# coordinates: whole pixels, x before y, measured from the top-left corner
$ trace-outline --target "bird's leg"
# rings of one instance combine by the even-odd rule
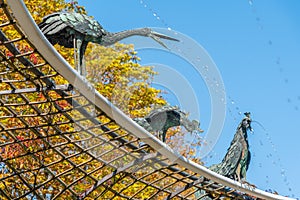
[[[74,64],[77,71],[78,71],[78,63],[77,65],[78,61],[77,54],[77,49],[76,51],[77,47],[76,37],[74,37],[73,40],[74,54]]]
[[[240,182],[241,182],[241,178],[240,175],[241,171],[241,167],[240,164],[239,164],[236,170],[237,181]]]
[[[87,74],[86,73],[85,58],[84,53],[87,47],[87,44],[89,43],[83,42],[81,44],[80,51],[79,60],[81,68],[81,75],[85,77],[86,77]]]
[[[157,133],[159,139],[162,140],[162,133],[160,129]]]
[[[162,130],[160,130],[156,132],[157,134],[158,139],[164,142],[165,142],[163,138],[163,134]]]
[[[161,140],[164,142],[166,142],[166,136],[167,130],[163,130],[161,137]]]
[[[82,57],[81,70],[81,76],[82,74],[85,78],[86,76],[86,71],[85,60],[85,56]]]
[[[80,51],[82,43],[83,42],[79,39],[76,39],[76,43],[77,55],[77,60],[78,58],[77,65],[77,69],[80,74],[81,76],[82,74],[82,67],[80,61]]]

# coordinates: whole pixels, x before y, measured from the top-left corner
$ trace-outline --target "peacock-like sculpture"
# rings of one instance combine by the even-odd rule
[[[244,113],[245,117],[242,121],[238,126],[236,132],[232,141],[228,149],[226,154],[221,163],[213,165],[208,168],[217,173],[237,181],[241,182],[246,181],[246,173],[248,169],[251,157],[249,149],[247,130],[252,131],[251,124],[250,112]]]
[[[250,163],[251,155],[249,150],[248,137],[247,131],[249,130],[252,131],[251,122],[250,112],[246,112],[244,117],[238,126],[236,132],[228,150],[221,163],[215,164],[209,167],[209,169],[221,175],[243,183],[247,183],[246,180],[246,173],[248,169]],[[216,197],[214,193],[208,193],[203,190],[198,190],[195,194],[196,199],[208,200],[217,199],[223,199],[220,197]],[[253,199],[249,197],[245,197],[248,199]]]
[[[187,113],[186,113],[181,110],[176,106],[171,106],[167,105],[160,108],[155,109],[150,112],[146,117],[142,118],[138,118],[132,119],[135,121],[141,126],[145,128],[147,131],[152,132],[159,132],[160,136],[160,138],[164,143],[166,140],[166,134],[169,128],[179,126],[184,126],[187,131],[191,132],[195,131],[202,132],[204,131],[198,126],[200,126],[200,122],[196,120],[189,120],[188,117]]]

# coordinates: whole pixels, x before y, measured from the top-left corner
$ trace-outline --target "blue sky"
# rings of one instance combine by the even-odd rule
[[[203,47],[217,66],[224,83],[227,99],[225,124],[215,147],[209,156],[204,159],[207,165],[221,161],[233,137],[236,128],[242,117],[241,112],[251,111],[253,120],[259,123],[253,122],[254,133],[249,135],[249,141],[252,154],[252,158],[247,179],[261,189],[273,189],[283,195],[300,197],[299,171],[300,163],[299,159],[300,151],[299,145],[300,137],[299,131],[300,117],[300,46],[300,13],[300,2],[296,0],[225,1],[207,0],[173,1],[127,0],[95,1],[79,0],[80,4],[85,6],[89,14],[95,17],[103,26],[107,30],[112,32],[148,26],[153,27],[170,28],[193,39]],[[158,63],[164,66],[171,67],[190,84],[196,96],[200,112],[201,127],[206,130],[211,122],[211,95],[203,77],[195,78],[193,68],[190,63],[167,51],[154,51],[142,49],[138,54],[142,59],[141,64]],[[174,87],[169,87],[169,95],[170,102],[175,102],[174,95],[179,101],[190,94],[188,89],[182,88],[183,94],[177,95],[178,91],[172,91]],[[196,111],[184,108],[191,112],[191,116],[197,116]],[[189,54],[189,48],[181,50]],[[134,43],[134,39],[129,41]]]

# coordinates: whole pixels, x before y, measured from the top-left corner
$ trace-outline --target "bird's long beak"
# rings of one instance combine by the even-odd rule
[[[170,49],[159,39],[163,39],[175,41],[179,42],[180,40],[177,39],[163,34],[152,31],[149,36],[161,45],[167,49]]]

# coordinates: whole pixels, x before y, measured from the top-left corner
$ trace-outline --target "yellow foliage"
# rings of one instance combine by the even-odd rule
[[[93,83],[98,91],[107,98],[119,108],[132,117],[141,117],[146,115],[153,106],[158,105],[163,105],[167,102],[163,98],[159,97],[161,91],[154,88],[150,85],[154,75],[157,74],[151,66],[142,66],[138,63],[140,59],[134,50],[133,45],[127,45],[118,43],[111,47],[104,47],[99,45],[91,44],[87,48],[91,50],[86,55],[86,63],[88,74],[87,78],[92,83]]]
[[[167,104],[165,100],[159,95],[161,91],[152,87],[151,82],[156,73],[152,66],[143,66],[139,64],[140,59],[134,49],[133,45],[117,44],[110,47],[104,47],[94,44],[89,44],[85,56],[88,73],[87,78],[100,93],[131,117],[144,117],[154,106]],[[14,139],[4,132],[0,139],[0,143],[11,143],[0,149],[2,159],[11,160],[10,166],[21,170],[36,171],[40,161],[46,166],[51,163],[50,169],[55,174],[59,174],[69,171],[59,178],[67,184],[78,182],[72,189],[79,194],[89,189],[96,182],[88,178],[83,178],[83,173],[77,170],[59,154],[52,149],[46,150],[48,144],[34,133],[26,129],[21,131],[14,131]],[[54,12],[65,10],[72,10],[77,12],[86,13],[85,8],[75,3],[67,3],[63,0],[53,0],[49,1],[39,0],[24,0],[36,23],[40,23],[43,17]],[[31,102],[37,102],[38,108],[46,115],[49,111],[56,112],[61,110],[73,108],[55,92],[51,91],[47,94],[56,103],[56,107],[48,103],[42,103],[47,99],[41,91],[29,95],[23,94]],[[131,181],[124,179],[113,186],[116,191],[120,191],[124,189],[123,193],[130,196],[137,193],[136,198],[146,199],[156,193],[157,189],[147,186],[141,182],[136,182],[124,190],[125,182]],[[72,157],[72,163],[78,165],[85,163],[88,173],[93,171],[93,177],[98,180],[113,172],[114,168],[101,166],[101,162],[87,162],[90,158],[86,154],[82,154]],[[61,184],[56,180],[47,182],[48,176],[41,171],[38,176],[28,173],[25,178],[32,184],[48,182],[42,190],[44,195],[49,194],[53,196],[63,189]],[[59,128],[66,133],[72,133],[72,141],[81,140],[87,136],[82,133],[75,132],[75,128],[64,115],[57,114],[51,123],[62,123]],[[28,190],[21,180],[13,176],[0,182],[0,190],[7,188],[23,191]],[[65,138],[55,134],[55,130],[48,128],[47,133],[42,128],[39,134],[46,137],[52,145],[58,145],[68,143]],[[58,52],[74,67],[74,50],[55,45]],[[23,119],[30,126],[44,125],[49,123],[40,117],[28,117]],[[15,118],[1,118],[0,123],[12,127],[22,127],[23,123]],[[7,26],[1,30],[11,39],[16,39],[21,37],[19,33],[14,30],[12,26]],[[21,115],[34,113],[30,106],[25,104],[16,108],[15,112]],[[63,152],[64,156],[71,156],[77,150],[74,144],[66,144]],[[30,45],[24,42],[16,42],[16,45],[21,52],[32,52]],[[44,63],[44,59],[32,53],[28,58],[34,64]],[[2,53],[17,66],[19,61],[9,52],[0,49]],[[24,103],[22,98],[16,98],[12,94],[6,103]],[[22,78],[21,74],[15,72],[4,78],[11,80],[17,80]],[[23,82],[13,84],[18,88],[33,88],[36,86]],[[56,73],[46,64],[41,70],[49,75]],[[54,77],[56,84],[69,84],[63,77]],[[103,145],[94,151],[100,154],[108,150],[108,146]],[[0,83],[0,90],[12,90],[9,84]],[[101,186],[91,194],[97,196],[106,189]],[[133,157],[124,156],[122,161],[126,164],[132,162]],[[70,194],[66,192],[59,195],[60,199],[70,199]],[[152,174],[149,178],[149,183],[161,176],[161,174]],[[188,157],[192,157],[193,152],[184,148],[182,152]],[[178,128],[167,134],[171,137],[180,133]],[[125,134],[116,126],[110,125],[110,129],[115,129],[118,134]],[[110,160],[122,153],[121,151],[116,154],[107,154]],[[0,19],[3,23],[8,20],[0,11]],[[162,185],[173,183],[172,179],[165,179]],[[6,115],[5,109],[0,109],[0,117]],[[109,197],[109,192],[105,192],[104,197]],[[35,154],[35,159],[31,156],[27,153]],[[102,123],[110,120],[101,119]],[[97,134],[103,134],[100,129]],[[12,186],[15,181],[17,187]],[[0,178],[6,175],[1,173]],[[107,182],[107,186],[113,183]]]

